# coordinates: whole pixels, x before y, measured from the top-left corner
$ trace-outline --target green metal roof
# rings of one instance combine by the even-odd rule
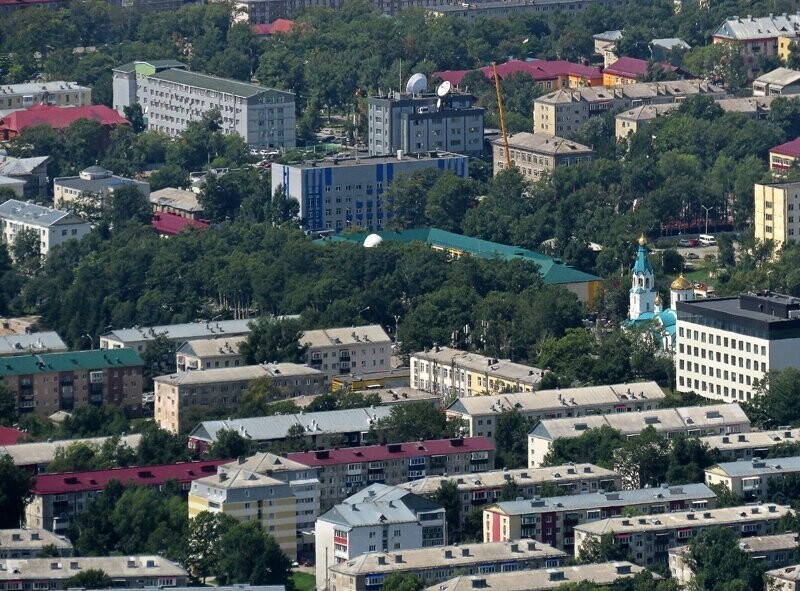
[[[9,376],[48,373],[60,371],[93,370],[115,367],[143,366],[144,362],[137,352],[130,348],[122,348],[118,349],[103,349],[88,351],[76,351],[8,357],[0,359],[0,378]]]
[[[131,62],[113,68],[113,71],[125,72],[126,73],[131,73],[135,71],[137,66],[142,64],[150,66],[154,71],[159,69],[170,68],[186,68],[185,64],[176,60],[166,59],[168,60],[147,60]]]
[[[534,251],[453,233],[436,228],[419,228],[400,231],[385,231],[376,233],[385,241],[395,241],[404,243],[424,242],[433,246],[465,252],[477,257],[488,259],[513,260],[525,260],[538,264],[540,274],[546,284],[582,283],[592,281],[602,281],[600,277],[581,271],[563,263],[559,260]],[[340,234],[319,240],[319,242],[332,241],[346,241],[362,243],[369,233],[358,233],[354,234]]]
[[[163,71],[152,74],[152,78],[164,80],[247,98],[265,93],[295,96],[290,93],[257,85],[179,69],[168,69]]]

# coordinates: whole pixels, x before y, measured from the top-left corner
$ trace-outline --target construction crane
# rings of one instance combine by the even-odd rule
[[[496,62],[492,62],[495,86],[496,86],[497,98],[501,128],[504,145],[507,168],[510,169],[512,165],[508,140],[505,123],[503,107],[499,79],[496,66]]]

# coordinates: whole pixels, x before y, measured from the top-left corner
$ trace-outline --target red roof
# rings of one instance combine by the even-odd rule
[[[154,228],[162,235],[175,235],[192,227],[202,230],[209,227],[209,223],[204,221],[185,218],[175,214],[160,212],[153,215],[151,222]]]
[[[770,149],[770,153],[793,157],[797,158],[800,157],[800,138],[798,138],[783,144],[777,146]]]
[[[13,131],[19,133],[25,128],[40,125],[47,125],[55,129],[65,129],[73,122],[81,118],[93,119],[103,125],[129,125],[128,121],[112,109],[104,105],[94,105],[74,107],[63,107],[47,105],[34,105],[26,109],[13,112],[0,119],[0,130]]]
[[[101,490],[113,479],[125,484],[157,486],[173,480],[183,483],[187,483],[200,478],[216,474],[218,466],[232,460],[211,460],[196,462],[183,462],[174,464],[136,467],[119,468],[104,470],[55,474],[46,474],[37,476],[31,491],[37,495],[48,495]]]
[[[608,73],[619,76],[630,78],[634,78],[647,74],[648,61],[629,57],[622,57],[605,69],[603,73]],[[679,69],[667,63],[660,63],[665,70],[677,71]]]
[[[557,78],[561,76],[579,76],[589,78],[597,78],[602,74],[599,68],[577,64],[562,60],[535,60],[531,61],[511,60],[497,66],[498,77],[503,78],[514,73],[523,72],[531,76],[534,80],[539,81]],[[465,75],[474,71],[482,71],[486,78],[493,78],[493,67],[489,65],[476,70],[463,70],[435,72],[434,75],[455,85],[460,84]]]
[[[351,448],[290,453],[286,455],[288,459],[313,467],[354,463],[379,461],[393,459],[485,451],[495,451],[495,445],[488,439],[484,437],[470,437],[472,438],[430,440],[397,444],[380,445]]]
[[[257,24],[251,26],[251,30],[255,35],[268,36],[278,33],[287,33],[291,31],[294,25],[294,21],[280,18],[269,24]]]
[[[26,436],[24,432],[12,427],[4,427],[0,426],[0,445],[5,446],[13,445],[17,444],[20,440],[24,440]]]

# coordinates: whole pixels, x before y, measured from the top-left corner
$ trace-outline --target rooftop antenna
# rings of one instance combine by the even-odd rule
[[[406,94],[416,95],[424,93],[427,89],[427,79],[425,75],[421,73],[415,73],[408,79],[406,86]]]
[[[441,110],[444,104],[445,98],[449,95],[452,90],[452,86],[451,82],[447,81],[443,81],[437,88],[436,92],[437,96],[437,109]]]

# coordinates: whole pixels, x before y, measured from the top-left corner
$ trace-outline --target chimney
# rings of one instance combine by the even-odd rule
[[[402,161],[403,157],[403,151],[402,149],[398,149],[397,152],[397,159],[398,161]]]

